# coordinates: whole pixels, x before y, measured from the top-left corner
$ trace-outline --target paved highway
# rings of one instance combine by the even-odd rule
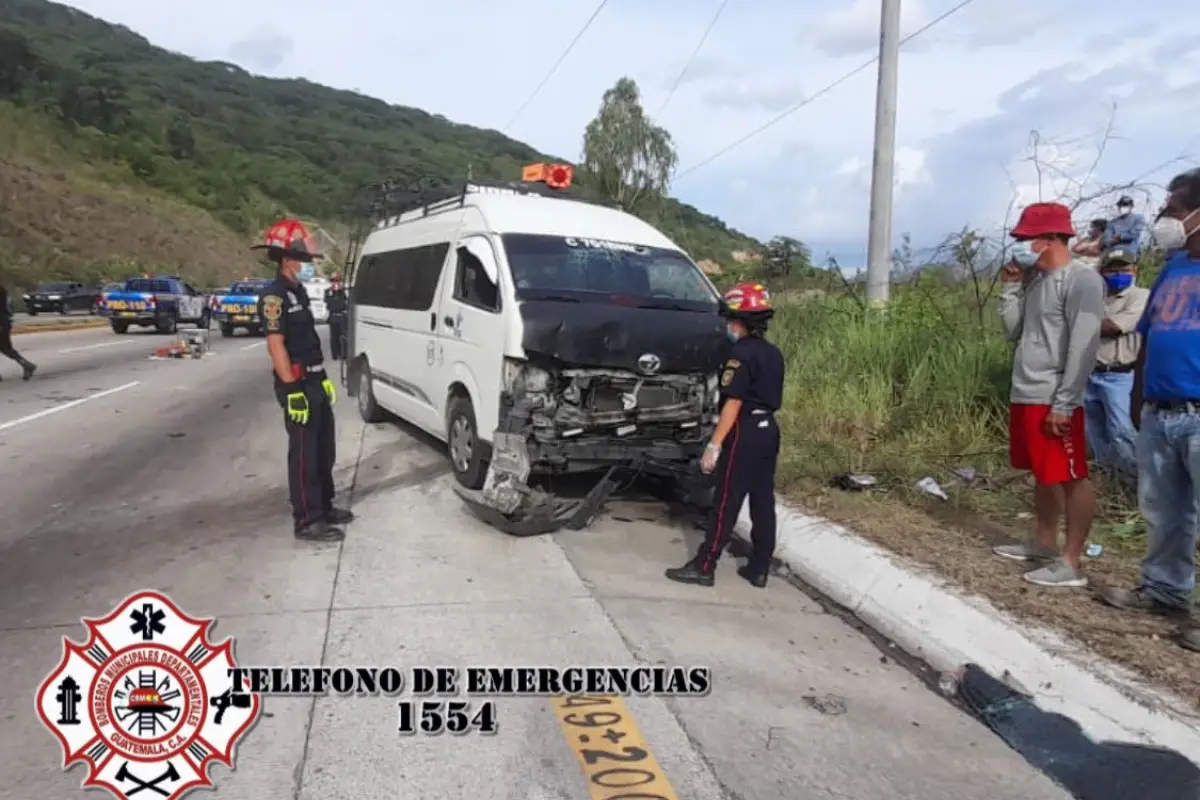
[[[35,380],[0,382],[0,770],[0,799],[77,798],[83,770],[61,773],[61,748],[32,711],[36,688],[59,658],[62,636],[83,639],[80,617],[104,615],[133,590],[165,590],[190,613],[217,617],[217,637],[233,636],[242,664],[705,664],[714,670],[712,696],[696,699],[630,698],[627,707],[666,777],[683,800],[840,798],[856,800],[1038,800],[1067,797],[973,720],[958,712],[858,633],[779,579],[762,592],[737,579],[732,558],[723,565],[715,590],[673,585],[661,578],[663,567],[680,563],[697,541],[653,504],[622,501],[589,530],[521,540],[500,534],[469,517],[453,493],[443,453],[396,422],[364,427],[350,401],[339,403],[339,484],[358,516],[342,545],[296,543],[291,534],[284,484],[284,438],[261,339],[214,339],[214,354],[202,361],[148,361],[162,337],[147,333],[119,337],[102,330],[22,335],[19,345],[41,368]],[[398,737],[395,702],[384,698],[265,699],[265,716],[240,747],[236,772],[213,766],[219,796],[246,800],[444,798],[448,800],[580,800],[621,795],[619,790],[591,794],[572,748],[546,699],[499,699],[499,733],[491,737]]]

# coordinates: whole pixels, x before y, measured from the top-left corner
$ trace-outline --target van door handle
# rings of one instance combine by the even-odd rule
[[[432,331],[436,330],[436,312],[431,312],[430,326],[430,330]]]
[[[451,328],[455,326],[455,321],[453,317],[449,316],[444,316],[443,321],[444,325]]]

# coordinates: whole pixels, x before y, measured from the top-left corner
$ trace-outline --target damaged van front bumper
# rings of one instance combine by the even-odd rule
[[[482,490],[459,489],[459,493],[475,513],[490,524],[516,535],[535,535],[563,528],[581,529],[591,522],[610,493],[640,473],[686,482],[695,472],[694,467],[712,433],[717,393],[716,374],[684,374],[643,376],[622,370],[536,366],[527,362],[507,361],[505,369],[499,426],[493,434],[491,460]],[[531,475],[589,472],[602,472],[604,476],[583,499],[565,499],[530,484]]]

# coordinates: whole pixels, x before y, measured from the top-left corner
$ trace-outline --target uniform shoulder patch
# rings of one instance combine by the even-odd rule
[[[267,294],[263,296],[263,314],[266,319],[276,321],[282,317],[283,311],[283,300],[279,295],[273,294]]]

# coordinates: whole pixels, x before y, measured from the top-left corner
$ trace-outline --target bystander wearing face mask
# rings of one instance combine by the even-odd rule
[[[1026,268],[1030,268],[1036,265],[1040,257],[1040,253],[1035,252],[1030,241],[1016,241],[1010,249],[1011,261],[1021,267]]]
[[[1191,213],[1182,220],[1172,217],[1162,217],[1155,222],[1152,233],[1155,242],[1158,247],[1168,251],[1179,249],[1185,246],[1189,237],[1185,224],[1200,211],[1200,210]]]

